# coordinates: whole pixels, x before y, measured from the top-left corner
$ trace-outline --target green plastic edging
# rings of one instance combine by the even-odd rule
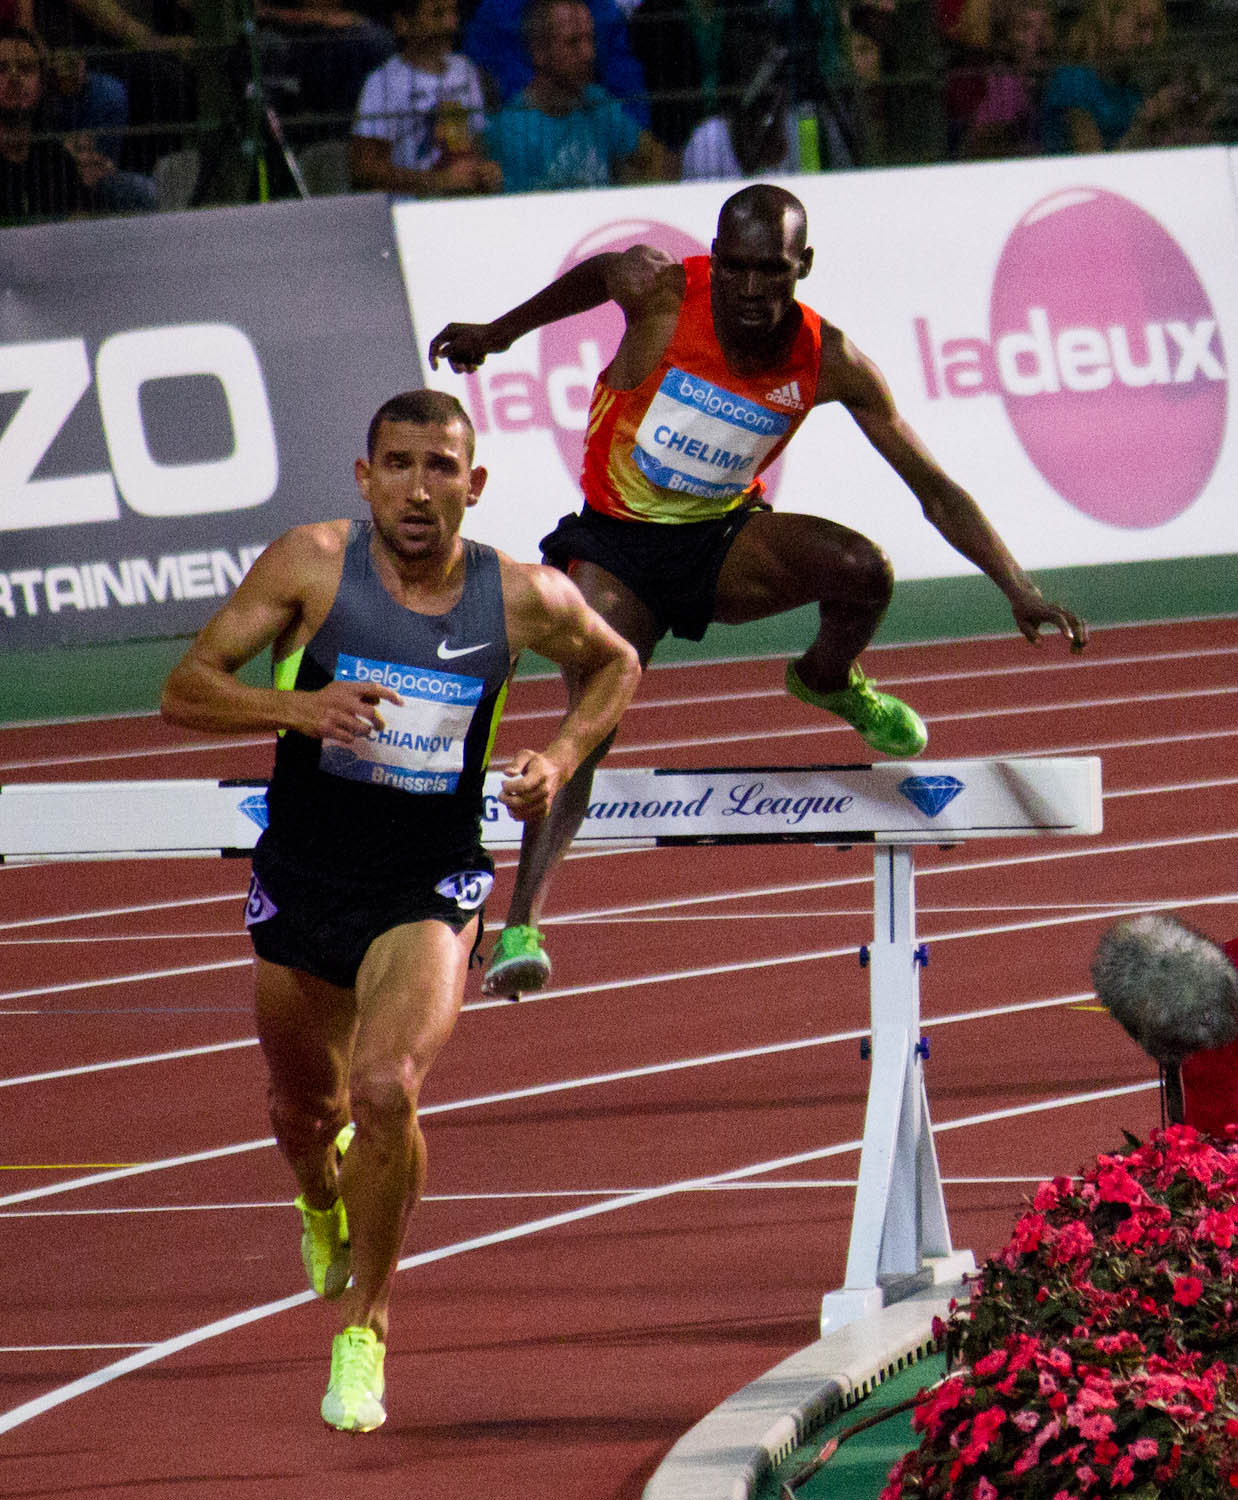
[[[163,639],[9,652],[0,657],[0,724],[156,711],[163,680],[185,649],[185,639]],[[1229,614],[1238,610],[1238,557],[1232,555],[1038,571],[1036,578],[1046,596],[1058,600],[1096,625]],[[975,574],[952,578],[900,582],[875,644],[886,645],[1005,633],[1014,630],[1006,601],[986,578]],[[668,638],[658,646],[656,663],[798,654],[815,633],[815,609],[810,606],[746,626],[712,626],[701,643]],[[555,670],[546,660],[532,654],[521,663],[520,676],[540,675]],[[246,681],[269,681],[265,656],[242,673]]]
[[[916,1444],[909,1410],[894,1415],[844,1441],[825,1465],[795,1488],[796,1500],[878,1500],[892,1465]],[[751,1500],[783,1500],[781,1485],[819,1455],[823,1444],[862,1421],[915,1396],[919,1390],[937,1382],[945,1373],[945,1355],[935,1354],[914,1362],[882,1382],[863,1400],[837,1413],[754,1487]]]

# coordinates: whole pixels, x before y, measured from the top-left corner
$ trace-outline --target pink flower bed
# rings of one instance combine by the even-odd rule
[[[1119,1154],[1101,1156],[1079,1179],[1060,1178],[1041,1184],[1006,1247],[975,1274],[966,1305],[953,1304],[948,1322],[934,1325],[948,1355],[948,1376],[918,1398],[913,1424],[921,1443],[893,1468],[880,1500],[1108,1500],[1210,1500],[1238,1489],[1238,1129],[1222,1142],[1176,1125]]]

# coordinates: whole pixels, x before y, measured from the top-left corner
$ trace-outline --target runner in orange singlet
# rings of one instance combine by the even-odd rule
[[[838,329],[795,300],[796,287],[813,265],[803,204],[779,186],[760,184],[744,188],[723,203],[710,256],[676,262],[648,245],[591,257],[491,324],[450,324],[430,342],[431,368],[443,357],[456,372],[470,371],[532,330],[614,299],[626,316],[625,334],[592,394],[582,480],[586,504],[541,542],[545,558],[566,570],[594,609],[635,646],[644,665],[666,632],[699,640],[710,622],[747,623],[813,602],[821,624],[814,640],[785,673],[789,692],[848,721],[879,753],[915,756],[928,740],[923,724],[908,704],[875,690],[855,660],[876,631],[891,598],[894,577],[887,556],[868,537],[825,518],[772,511],[764,500],[761,472],[776,458],[812,407],[838,401],[917,498],[928,521],[1007,595],[1018,629],[1035,645],[1042,627],[1058,630],[1080,651],[1088,640],[1084,622],[1041,596],[969,494],[947,476],[898,412],[882,374]],[[544,987],[551,968],[536,924],[546,881],[586,814],[593,774],[608,740],[559,793],[545,822],[527,828],[506,926],[493,952],[483,985],[487,993],[515,995]]]

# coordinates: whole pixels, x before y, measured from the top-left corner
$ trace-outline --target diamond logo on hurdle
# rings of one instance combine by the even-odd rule
[[[238,809],[260,828],[265,830],[268,825],[268,811],[265,793],[244,798],[238,805]]]
[[[898,784],[898,791],[927,816],[936,816],[964,790],[965,784],[955,777],[948,775],[932,776],[909,776]]]

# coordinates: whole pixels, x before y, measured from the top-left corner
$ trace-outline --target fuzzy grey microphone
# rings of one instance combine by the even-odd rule
[[[1164,1068],[1175,1068],[1192,1053],[1224,1046],[1238,1038],[1238,972],[1220,947],[1167,914],[1148,914],[1120,921],[1103,934],[1092,960],[1091,975],[1098,998],[1139,1046]]]

